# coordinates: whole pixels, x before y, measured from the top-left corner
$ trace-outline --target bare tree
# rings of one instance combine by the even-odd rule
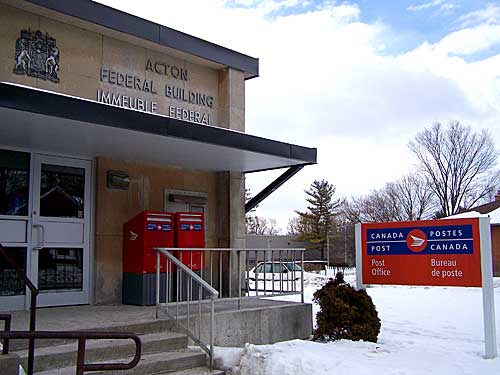
[[[433,199],[433,193],[425,179],[416,174],[409,174],[394,182],[388,183],[381,189],[373,190],[368,196],[353,198],[349,201],[344,202],[342,209],[343,213],[348,221],[355,222],[359,221],[368,222],[379,222],[419,220],[431,217],[435,206]]]
[[[438,200],[439,208],[437,216],[442,217],[458,213],[462,209],[468,209],[483,200],[494,192],[499,183],[500,171],[494,171],[498,154],[489,131],[483,130],[479,133],[474,133],[469,126],[465,126],[456,121],[451,121],[446,129],[439,123],[434,124],[430,129],[426,129],[416,135],[415,139],[409,143],[409,147],[418,158],[421,172],[427,179],[430,187]]]
[[[247,216],[246,225],[246,234],[265,235],[275,235],[279,234],[280,230],[275,219],[267,219],[262,217],[256,216]]]
[[[433,211],[435,211],[435,204],[434,195],[428,181],[420,175],[416,173],[411,173],[401,178],[391,185],[395,192],[396,196],[396,200],[402,220],[418,220],[431,218]]]

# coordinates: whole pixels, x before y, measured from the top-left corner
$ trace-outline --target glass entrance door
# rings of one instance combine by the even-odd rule
[[[91,161],[42,155],[19,151],[0,149],[0,241],[8,254],[28,276],[40,291],[37,305],[42,306],[81,304],[89,303],[89,269],[90,255],[89,251],[91,214]],[[0,256],[0,311],[21,310],[29,306],[29,296],[23,283],[14,269]]]
[[[91,187],[91,165],[90,161],[41,155],[33,155],[33,173],[31,223],[31,278],[35,283],[40,291],[38,302],[40,306],[83,304],[89,303],[89,262]]]

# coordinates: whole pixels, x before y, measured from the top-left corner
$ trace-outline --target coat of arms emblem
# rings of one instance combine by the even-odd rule
[[[41,31],[32,32],[31,30],[21,30],[21,37],[17,39],[16,44],[14,74],[26,75],[58,83],[59,81],[59,49],[56,45],[56,40],[47,34],[43,35]]]

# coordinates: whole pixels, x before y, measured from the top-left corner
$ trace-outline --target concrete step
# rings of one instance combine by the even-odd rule
[[[4,355],[0,353],[0,374],[5,375],[18,375],[19,371],[20,359],[16,354],[10,354]]]
[[[180,370],[192,369],[201,367],[206,364],[206,356],[204,352],[184,350],[183,351],[156,353],[143,355],[138,365],[132,369],[125,371],[121,370],[111,371],[104,371],[92,372],[92,375],[137,375],[162,374]],[[75,366],[49,370],[41,372],[36,372],[36,375],[75,375]],[[128,362],[132,359],[130,357],[117,362]],[[190,372],[184,373],[189,374]]]
[[[161,372],[154,375],[158,375],[165,374],[174,375],[226,375],[225,371],[215,369],[211,372],[208,367],[198,367],[196,368],[195,368],[170,372]]]
[[[36,348],[35,353],[35,371],[44,371],[52,369],[68,367],[76,365],[77,353],[77,342],[47,347]],[[136,346],[132,340],[89,340],[86,344],[85,358],[87,363],[110,361],[121,358],[125,358],[133,354]],[[165,351],[175,351],[187,348],[187,337],[181,333],[168,332],[146,334],[141,336],[143,355]],[[28,355],[27,350],[14,352],[21,357],[23,368],[27,367]]]
[[[166,319],[157,319],[159,320],[139,322],[133,324],[119,325],[113,325],[105,327],[100,327],[81,330],[84,331],[111,332],[131,332],[139,335],[167,331],[172,330],[173,326],[173,322]],[[35,341],[35,348],[47,347],[72,342],[76,342],[76,340],[58,339],[39,339]],[[14,340],[11,340],[11,351],[27,350],[29,344],[28,340],[22,339],[18,339]],[[45,330],[42,328],[37,328],[37,330]],[[24,330],[28,330],[27,326]]]

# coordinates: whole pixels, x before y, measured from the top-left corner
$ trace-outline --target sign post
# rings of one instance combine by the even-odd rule
[[[482,285],[483,303],[484,326],[485,334],[485,358],[495,358],[497,354],[496,326],[495,321],[494,290],[493,283],[492,260],[491,241],[490,218],[479,218],[481,250]]]
[[[423,221],[356,224],[356,287],[361,290],[367,284],[482,287],[485,337],[485,358],[493,358],[497,356],[494,303],[491,240],[489,218],[427,220]]]

